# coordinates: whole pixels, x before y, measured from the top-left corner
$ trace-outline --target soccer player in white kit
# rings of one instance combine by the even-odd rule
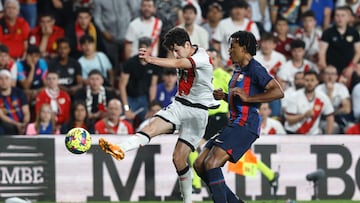
[[[122,142],[117,145],[109,142],[102,138],[99,139],[100,148],[105,152],[120,160],[124,158],[126,152],[140,147],[149,143],[151,138],[161,134],[172,133],[174,130],[179,129],[179,138],[176,144],[173,155],[173,162],[179,176],[180,186],[184,201],[184,203],[191,203],[192,183],[191,171],[187,163],[187,159],[190,152],[195,150],[199,143],[203,134],[204,134],[208,119],[208,109],[217,107],[219,103],[213,98],[212,74],[213,68],[209,57],[205,49],[192,45],[189,36],[185,30],[181,28],[173,28],[165,35],[164,46],[174,54],[175,58],[161,58],[153,57],[144,49],[139,49],[139,57],[146,62],[166,68],[177,68],[179,77],[177,94],[173,103],[156,113],[148,125],[143,128],[133,136]]]

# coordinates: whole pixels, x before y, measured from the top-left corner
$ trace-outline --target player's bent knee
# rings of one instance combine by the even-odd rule
[[[173,155],[173,162],[176,167],[177,168],[181,168],[187,165],[187,156],[184,156],[180,153],[176,153],[176,151]]]
[[[213,156],[210,156],[212,157],[207,157],[209,158],[205,159],[204,164],[205,170],[210,170],[210,169],[222,167],[225,164],[221,162],[223,161],[220,161]]]

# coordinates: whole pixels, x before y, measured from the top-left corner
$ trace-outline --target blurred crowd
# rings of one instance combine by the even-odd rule
[[[245,30],[253,33],[258,41],[259,48],[255,57],[279,82],[286,94],[282,100],[262,104],[259,109],[262,120],[262,134],[314,134],[360,134],[360,0],[355,0],[0,0],[0,135],[15,135],[63,134],[73,127],[83,127],[91,133],[108,134],[133,134],[140,125],[144,125],[155,112],[171,103],[177,91],[177,70],[163,69],[147,63],[137,57],[138,48],[147,48],[153,56],[166,57],[174,57],[161,45],[165,32],[176,26],[182,27],[189,33],[192,43],[207,49],[215,70],[226,72],[227,76],[214,71],[214,77],[224,77],[227,81],[235,67],[228,58],[229,35],[239,30]]]

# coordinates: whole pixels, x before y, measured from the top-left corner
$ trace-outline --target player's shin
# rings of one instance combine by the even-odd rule
[[[135,149],[139,149],[138,148],[147,144],[150,142],[150,136],[143,132],[137,132],[136,134],[131,136],[123,142],[122,141],[119,145],[121,149],[125,152]]]
[[[191,171],[188,165],[187,167],[180,171],[177,171],[179,178],[180,189],[183,197],[183,202],[186,203],[192,203],[192,197],[191,199],[192,193],[192,180]]]

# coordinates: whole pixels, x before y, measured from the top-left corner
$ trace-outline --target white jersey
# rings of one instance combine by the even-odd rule
[[[161,33],[162,25],[162,21],[158,18],[152,17],[150,22],[144,21],[139,17],[130,22],[125,38],[125,40],[132,43],[131,52],[131,56],[138,54],[139,45],[138,43],[139,39],[143,37],[147,37],[151,38],[153,42],[151,46],[152,50],[152,56],[158,56],[159,46],[159,41],[160,41],[159,37]]]
[[[270,58],[270,60],[266,60],[264,55],[263,55],[261,51],[257,51],[256,55],[254,57],[255,61],[256,60],[267,69],[270,74],[275,77],[277,72],[280,70],[281,66],[285,64],[286,63],[286,59],[284,55],[279,52],[275,51],[272,51]]]
[[[292,98],[296,92],[296,91],[295,87],[286,87],[286,89],[284,91],[284,96],[281,100],[281,107],[284,111],[285,113],[289,102],[287,101]]]
[[[209,47],[209,35],[207,31],[202,27],[196,24],[195,23],[193,29],[192,33],[188,33],[190,38],[191,43],[194,44],[199,45],[197,46],[204,48],[206,51]],[[179,27],[185,29],[184,24],[182,24],[177,27]]]
[[[192,103],[196,104],[201,104],[207,107],[217,106],[220,103],[214,99],[213,94],[212,76],[213,71],[213,67],[211,63],[210,64],[210,59],[205,49],[198,47],[195,52],[189,59],[193,66],[192,68],[188,69],[179,69],[178,74],[179,74],[178,89],[177,97],[182,98]]]
[[[314,56],[317,55],[320,49],[320,45],[321,33],[315,30],[308,36],[303,29],[300,29],[295,32],[295,38],[300,39],[305,42],[305,58],[310,59],[308,60],[314,59]]]
[[[344,84],[336,82],[334,85],[333,89],[332,96],[330,99],[334,108],[335,109],[341,108],[340,107],[341,105],[343,100],[346,99],[350,99],[350,94],[348,89]],[[325,84],[321,84],[317,86],[316,91],[319,91],[325,94],[327,92]]]
[[[261,125],[261,135],[285,135],[286,133],[283,126],[278,120],[271,118],[267,118],[266,123],[266,125]]]
[[[277,74],[278,77],[283,80],[288,82],[290,86],[294,86],[294,77],[297,72],[305,72],[309,70],[313,70],[317,72],[319,72],[318,71],[317,67],[313,63],[306,59],[304,59],[302,65],[299,67],[294,66],[293,61],[291,60],[289,60],[282,66]]]
[[[229,38],[233,33],[241,30],[251,32],[255,37],[258,42],[260,40],[260,36],[258,28],[255,22],[251,21],[248,19],[244,19],[242,24],[238,25],[239,24],[234,24],[233,20],[229,17],[222,20],[220,22],[213,36],[213,40],[214,40],[220,43],[221,47],[221,55],[223,62],[223,64],[226,64],[229,58],[228,50],[229,48],[229,44],[228,42]]]
[[[316,134],[320,134],[322,133],[319,125],[321,116],[322,115],[326,116],[334,113],[334,109],[328,96],[323,93],[319,92],[315,92],[315,98],[311,101],[308,100],[305,94],[305,89],[300,89],[288,100],[288,104],[286,109],[286,113],[296,115],[303,114],[312,108],[314,116],[305,120],[300,121],[292,125],[290,125],[286,120],[285,125],[285,129],[291,132],[302,134],[308,134],[312,135]],[[299,133],[300,130],[304,133]]]

